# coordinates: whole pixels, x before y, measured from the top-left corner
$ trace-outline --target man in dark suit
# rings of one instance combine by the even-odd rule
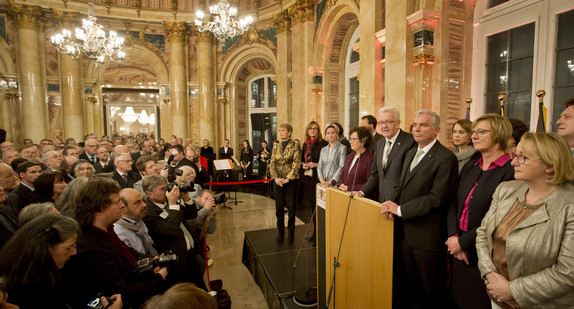
[[[143,219],[148,228],[150,237],[154,240],[155,245],[158,252],[166,252],[171,249],[178,257],[179,261],[177,274],[178,278],[170,278],[177,281],[182,280],[192,282],[201,288],[206,289],[202,274],[194,256],[193,250],[196,245],[191,234],[192,231],[188,225],[186,219],[193,219],[197,217],[197,208],[187,194],[180,194],[179,190],[176,185],[168,193],[166,189],[168,183],[164,177],[160,175],[147,175],[143,181],[143,189],[147,195],[146,206],[147,212]]]
[[[370,148],[369,149],[373,155],[375,154],[375,150],[377,142],[381,139],[383,139],[383,135],[377,133],[376,131],[377,123],[377,119],[372,115],[366,115],[361,118],[360,126],[367,127],[370,131],[372,135],[372,139]]]
[[[8,198],[16,213],[18,213],[26,206],[30,204],[39,202],[39,198],[35,192],[34,183],[41,172],[40,164],[32,161],[27,161],[22,163],[18,166],[16,171],[20,178],[21,182],[19,186],[8,194]]]
[[[133,186],[137,181],[141,179],[140,174],[132,172],[133,161],[129,153],[120,153],[115,156],[115,160],[114,160],[116,168],[113,173],[112,179],[114,179],[119,184],[122,189],[127,188],[133,188]]]
[[[218,159],[232,159],[230,158],[234,155],[233,148],[230,147],[230,143],[229,139],[225,139],[224,142],[224,146],[219,149],[218,154]]]
[[[131,155],[133,162],[137,162],[140,156],[145,155],[151,155],[153,151],[153,146],[156,142],[152,139],[146,139],[140,146],[140,150],[139,152],[131,153]],[[133,166],[133,171],[135,172],[139,172],[136,166]]]
[[[389,199],[399,181],[402,170],[404,158],[407,151],[414,147],[416,144],[411,133],[407,133],[400,129],[400,113],[397,108],[385,107],[379,110],[379,125],[382,126],[383,139],[380,139],[376,146],[375,157],[371,170],[371,175],[368,181],[359,192],[358,196],[369,196],[373,191],[378,189],[379,195],[379,202],[383,202]]]
[[[101,173],[109,173],[114,171],[114,166],[112,162],[110,162],[110,155],[107,146],[99,146],[96,152],[97,162],[93,164],[95,171],[96,174]]]
[[[113,224],[122,218],[126,208],[120,197],[120,187],[110,179],[101,178],[91,180],[81,187],[77,197],[80,202],[77,206],[76,218],[81,228],[76,244],[77,255],[73,256],[63,269],[62,274],[64,284],[67,295],[73,308],[84,308],[88,302],[101,292],[110,295],[120,292],[125,308],[139,308],[145,300],[160,292],[165,288],[164,281],[168,274],[168,270],[164,267],[156,269],[147,273],[136,273],[134,266],[139,256],[136,252],[131,250],[122,242],[114,231]]]
[[[440,131],[440,117],[435,113],[426,109],[416,112],[413,124],[413,135],[417,145],[406,153],[400,182],[391,199],[382,204],[381,211],[385,217],[390,218],[394,215],[397,220],[402,220],[403,232],[395,240],[399,241],[406,275],[406,286],[402,289],[405,295],[403,299],[407,308],[445,308],[446,277],[444,240],[446,236],[446,213],[451,199],[454,193],[458,174],[458,162],[454,154],[438,142],[437,137]]]
[[[89,139],[86,139],[84,145],[84,152],[78,156],[80,157],[78,158],[86,160],[91,163],[94,164],[98,161],[97,160],[96,152],[99,145],[97,139],[93,138]]]

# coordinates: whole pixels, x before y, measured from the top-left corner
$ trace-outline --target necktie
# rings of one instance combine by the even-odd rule
[[[419,162],[420,157],[421,157],[424,152],[422,149],[418,149],[416,154],[411,163],[409,171],[412,171],[416,166]]]
[[[386,147],[383,159],[383,167],[386,167],[388,161],[388,157],[390,153],[392,146],[392,142],[387,140]]]
[[[96,158],[92,156],[91,159],[92,163],[95,164],[96,162]]]
[[[126,183],[127,185],[128,181],[127,174],[123,174],[122,177],[123,179]]]

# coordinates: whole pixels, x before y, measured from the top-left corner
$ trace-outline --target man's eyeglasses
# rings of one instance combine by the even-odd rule
[[[397,121],[380,121],[376,123],[379,125],[391,125],[395,123]]]

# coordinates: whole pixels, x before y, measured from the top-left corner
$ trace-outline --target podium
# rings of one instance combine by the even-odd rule
[[[329,308],[345,308],[392,308],[393,239],[393,219],[389,220],[384,218],[380,212],[380,203],[368,199],[355,197],[350,198],[348,194],[339,190],[317,184],[317,252],[318,308],[325,308],[328,302],[329,290],[333,276],[333,264],[341,243],[339,259],[340,266],[336,271],[336,278]],[[341,241],[349,201],[351,201],[344,235]]]

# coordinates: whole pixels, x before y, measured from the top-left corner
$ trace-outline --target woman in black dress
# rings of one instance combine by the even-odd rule
[[[261,145],[261,149],[256,153],[256,156],[259,162],[258,173],[258,178],[261,179],[267,179],[267,169],[268,163],[271,157],[271,150],[268,145],[267,141],[262,141]]]
[[[240,161],[244,176],[245,181],[246,180],[250,180],[251,175],[253,170],[253,158],[254,156],[253,151],[248,140],[244,140],[240,158]]]

